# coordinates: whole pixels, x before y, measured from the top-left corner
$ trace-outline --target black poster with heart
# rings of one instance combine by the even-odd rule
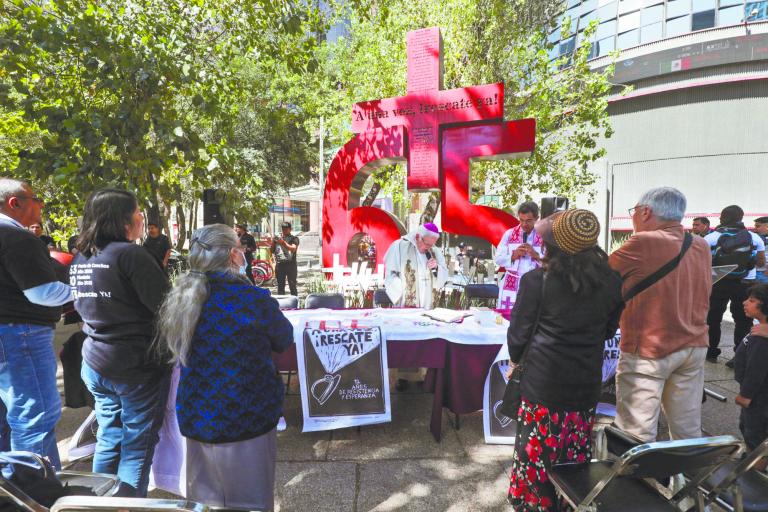
[[[302,342],[300,363],[302,367],[302,403],[304,411],[304,431],[324,430],[391,421],[389,402],[386,355],[386,349],[379,327],[351,327],[328,328],[324,325],[316,328],[309,326],[304,330]]]
[[[513,442],[516,431],[516,419],[507,417],[501,413],[501,406],[504,394],[507,384],[505,373],[509,367],[507,359],[500,361],[496,361],[491,367],[488,378],[488,391],[485,395],[487,402],[484,407],[488,414],[488,436],[498,439],[506,438]]]

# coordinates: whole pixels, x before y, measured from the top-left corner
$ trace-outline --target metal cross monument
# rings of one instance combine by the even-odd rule
[[[323,200],[323,264],[330,267],[334,254],[339,254],[342,264],[346,265],[348,244],[357,233],[367,233],[377,243],[377,263],[381,263],[389,245],[406,233],[402,223],[386,211],[373,207],[360,206],[361,192],[365,181],[376,168],[387,164],[407,162],[407,189],[411,191],[440,190],[442,206],[441,227],[445,232],[480,237],[496,245],[505,230],[518,224],[514,217],[500,210],[469,203],[469,167],[472,160],[510,158],[529,155],[534,148],[535,120],[529,119],[507,122],[503,121],[504,87],[501,83],[442,90],[442,41],[439,28],[428,28],[407,33],[408,79],[406,96],[356,103],[352,110],[352,130],[357,134],[339,150],[329,169]]]

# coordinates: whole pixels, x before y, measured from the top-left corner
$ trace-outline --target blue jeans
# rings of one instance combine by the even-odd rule
[[[117,382],[104,377],[83,362],[81,375],[86,385],[94,397],[96,417],[99,426],[93,465],[93,472],[116,474],[121,480],[120,496],[146,497],[151,465],[155,447],[158,440],[168,394],[171,373],[167,372],[146,382],[136,383]]]
[[[54,429],[61,415],[61,405],[56,378],[57,363],[53,347],[54,330],[50,327],[28,324],[0,324],[0,450],[17,450],[30,451],[43,456],[47,456],[56,469],[61,469]]]
[[[759,284],[768,284],[768,274],[766,274],[766,271],[757,271],[756,274],[756,282]]]

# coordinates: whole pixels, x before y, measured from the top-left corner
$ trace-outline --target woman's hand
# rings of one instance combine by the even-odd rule
[[[505,377],[508,381],[512,377],[513,373],[517,366],[517,364],[511,361],[510,360],[508,369],[506,373]]]
[[[746,398],[741,396],[742,395],[737,395],[735,398],[735,403],[740,406],[744,408],[748,408],[751,402],[751,399]]]

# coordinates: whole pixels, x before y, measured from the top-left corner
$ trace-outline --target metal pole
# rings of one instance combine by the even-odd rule
[[[322,247],[323,241],[323,206],[324,184],[324,117],[321,116],[318,134],[319,142],[319,158],[318,162],[319,166],[318,179],[319,190],[320,194],[319,215],[318,223],[319,229],[319,246]]]

